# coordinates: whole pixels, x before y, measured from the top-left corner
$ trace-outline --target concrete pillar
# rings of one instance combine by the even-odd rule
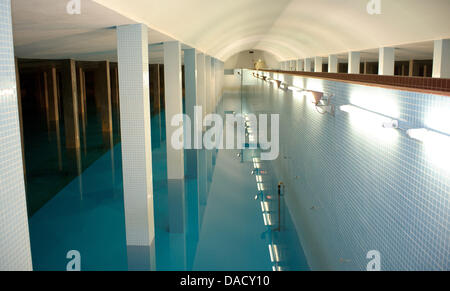
[[[395,48],[385,47],[379,49],[379,75],[382,75],[393,76],[395,72]]]
[[[199,120],[195,118],[195,107],[199,105],[197,97],[197,54],[195,49],[188,49],[184,51],[185,75],[185,80],[186,98],[185,102],[186,108],[186,114],[190,117],[191,125],[190,139],[184,139],[189,142],[187,153],[187,164],[188,170],[186,174],[191,178],[196,178],[197,168],[197,158],[195,149],[200,147],[201,132],[202,124],[202,119]],[[200,126],[200,132],[196,131]],[[195,146],[193,141],[197,141]]]
[[[315,70],[313,71],[318,72],[322,72],[323,70],[323,58],[321,57],[315,57]]]
[[[183,233],[185,229],[185,210],[184,179],[185,175],[184,168],[184,149],[177,149],[173,146],[171,141],[173,136],[178,136],[177,131],[184,126],[183,123],[172,127],[172,118],[183,113],[182,88],[181,61],[181,47],[179,41],[173,41],[164,43],[164,64],[165,86],[166,118],[167,161],[168,186],[169,206],[169,228],[171,233]],[[183,129],[180,138],[184,139]]]
[[[338,73],[338,59],[337,55],[330,55],[328,59],[328,72],[331,73]]]
[[[26,184],[26,172],[25,151],[25,144],[23,126],[23,109],[22,104],[21,87],[19,70],[18,61],[16,58],[14,62],[15,64],[15,76],[16,80],[17,96],[17,102],[19,118],[20,137],[21,143],[22,157],[22,161],[24,176],[24,180]]]
[[[49,99],[48,80],[48,74],[45,70],[43,73],[42,71],[43,90],[44,99],[45,105],[45,109],[47,125],[47,129],[49,133],[51,128],[50,125],[50,120],[49,103]]]
[[[409,65],[409,75],[408,73],[409,77],[415,76],[414,75],[414,60],[410,60]]]
[[[153,116],[160,113],[161,108],[160,99],[160,77],[159,64],[151,64],[149,67],[150,89],[150,102],[151,112]]]
[[[205,56],[203,53],[199,53],[197,57],[197,83],[198,81],[197,88],[197,104],[202,107],[202,117],[205,116],[206,108],[206,75],[205,60]]]
[[[198,202],[198,231],[200,231],[201,226],[201,222],[200,218],[201,212],[202,197],[205,197],[207,193],[207,181],[206,177],[207,175],[206,154],[204,150],[199,150],[197,153],[197,176]],[[205,54],[199,53],[197,56],[197,104],[201,106],[202,110],[201,119],[205,116],[206,108],[206,77],[205,58]],[[202,130],[204,130],[204,126],[202,124]]]
[[[66,148],[71,149],[79,149],[80,147],[79,115],[78,110],[78,97],[77,90],[76,67],[74,60],[66,60],[63,62],[62,85],[61,92],[61,96],[63,99],[63,107],[66,143]]]
[[[149,66],[150,88],[150,106],[151,110],[152,130],[152,143],[158,147],[162,146],[161,145],[162,137],[162,133],[161,98],[160,99],[161,93],[160,64],[152,64]],[[154,121],[157,124],[153,124]]]
[[[186,246],[190,246],[198,240],[198,210],[199,206],[198,185],[198,160],[199,158],[197,149],[201,149],[202,135],[202,121],[201,112],[196,114],[196,106],[201,106],[201,101],[198,97],[198,72],[197,68],[198,66],[197,53],[196,49],[188,49],[184,51],[185,77],[185,82],[186,98],[185,102],[186,106],[186,113],[189,117],[192,125],[190,134],[191,138],[191,141],[186,152],[187,158],[186,156],[187,168],[186,177],[192,179],[193,187],[189,187],[186,197],[186,233],[191,234],[185,237],[189,241]],[[187,255],[191,253],[186,251],[186,257],[188,258],[188,265],[193,262],[193,257],[188,257]]]
[[[312,60],[309,58],[308,58],[304,60],[304,71],[307,72],[311,72],[312,70]]]
[[[160,97],[161,111],[165,111],[165,90],[164,71],[164,64],[159,64],[160,76]],[[165,136],[165,132],[166,131],[162,132],[162,135]]]
[[[299,59],[298,61],[297,59],[298,65],[298,71],[304,71],[304,61],[303,59]]]
[[[78,96],[79,104],[78,102],[81,125],[81,132],[83,139],[83,144],[85,152],[85,154],[87,150],[86,131],[86,103],[85,105],[86,99],[86,95],[85,74],[83,68],[79,67],[77,70],[77,84]]]
[[[123,25],[117,28],[119,79],[120,101],[122,157],[126,229],[128,261],[130,270],[150,270],[154,265],[154,259],[153,248],[155,235],[154,226],[153,195],[151,131],[150,124],[150,107],[148,69],[148,29],[144,24]]]
[[[35,88],[36,92],[39,102],[39,106],[43,113],[45,110],[45,100],[43,92],[43,86],[40,72],[36,72],[35,75],[34,79],[35,81]],[[17,60],[16,58],[16,63],[18,63]],[[18,66],[17,64],[16,66]]]
[[[351,74],[360,74],[360,52],[349,52],[348,55],[348,73]]]
[[[210,91],[211,112],[214,113],[216,112],[216,90],[215,92],[216,85],[216,81],[215,77],[216,73],[215,62],[215,58],[211,58],[211,93]]]
[[[98,101],[100,108],[102,124],[102,130],[104,133],[108,133],[112,132],[112,112],[111,91],[110,70],[110,66],[108,61],[104,61],[99,64],[99,68],[95,72],[95,97]]]
[[[205,57],[205,72],[206,90],[206,94],[205,98],[206,102],[206,110],[205,114],[207,115],[211,113],[212,113],[211,102],[210,103],[211,99],[210,93],[211,91],[211,67],[210,65],[211,61],[211,57],[207,55]]]
[[[56,67],[52,67],[45,73],[47,78],[47,86],[43,88],[47,90],[49,106],[49,117],[50,125],[51,129],[55,131],[56,137],[57,155],[58,165],[58,170],[63,171],[62,158],[61,138],[60,125],[59,100],[58,80],[57,75]]]
[[[220,80],[219,87],[219,103],[221,102],[223,98],[224,84],[225,73],[224,72],[224,63],[221,61],[219,61],[219,73],[218,71],[219,77],[219,82]]]
[[[48,81],[49,107],[49,111],[50,121],[55,123],[59,123],[59,100],[58,91],[57,72],[55,67],[53,67],[47,72],[48,76],[47,83]]]
[[[218,112],[219,101],[220,95],[219,97],[220,91],[220,61],[217,59],[215,59],[215,100],[216,112]]]
[[[0,68],[1,73],[0,78],[0,142],[1,146],[0,155],[0,180],[2,184],[0,188],[0,213],[2,213],[0,221],[0,271],[31,271],[32,267],[28,223],[23,166],[22,161],[20,124],[19,117],[19,108],[15,66],[11,19],[11,7],[10,0],[0,0],[1,13],[0,18],[2,25],[0,32],[0,45],[2,49]]]
[[[119,85],[118,70],[118,66],[119,65],[115,64],[112,66],[110,66],[111,74],[111,97],[113,109],[114,114],[115,114],[117,119],[116,120],[118,126],[120,129],[120,119],[119,117],[120,113],[119,98],[120,94],[119,93]]]
[[[450,78],[450,39],[445,39],[439,40],[434,41],[434,46],[433,67],[433,78]]]
[[[79,67],[77,69],[77,85],[78,99],[79,103],[78,103],[81,122],[83,124],[85,124],[85,120],[86,108],[85,104],[86,100],[85,95],[85,85],[84,72],[83,68]]]

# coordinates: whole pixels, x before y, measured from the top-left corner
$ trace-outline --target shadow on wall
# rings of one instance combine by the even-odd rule
[[[277,69],[279,65],[279,60],[272,54],[264,51],[256,50],[247,50],[236,54],[229,58],[225,63],[225,69],[245,68],[258,69]]]

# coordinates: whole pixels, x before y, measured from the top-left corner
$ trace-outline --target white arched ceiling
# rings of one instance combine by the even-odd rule
[[[259,61],[263,62],[265,66],[262,68],[268,68],[273,69],[278,68],[280,60],[274,55],[266,51],[254,50],[251,51],[247,50],[236,54],[227,59],[227,60],[224,64],[224,69],[248,68],[254,68],[255,63]]]
[[[99,3],[135,21],[147,24],[149,27],[218,58],[224,60],[241,51],[255,49],[268,51],[283,60],[327,55],[355,50],[364,50],[386,46],[394,46],[450,37],[449,0],[381,0],[382,15],[370,15],[367,11],[368,0],[241,0],[237,1],[207,0],[94,0]]]

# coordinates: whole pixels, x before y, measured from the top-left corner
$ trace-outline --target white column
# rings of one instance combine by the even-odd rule
[[[191,127],[190,138],[191,142],[185,151],[186,155],[186,178],[191,180],[192,183],[198,180],[198,153],[197,149],[201,148],[202,128],[202,118],[201,114],[196,113],[196,106],[200,105],[198,97],[198,73],[197,66],[198,62],[196,49],[186,49],[184,53],[185,79],[185,95],[186,113],[189,117],[191,122]],[[186,203],[186,213],[190,213],[186,216],[186,229],[185,234],[191,234],[188,236],[186,235],[179,243],[177,250],[186,249],[182,256],[179,252],[175,258],[183,265],[191,262],[186,262],[187,246],[195,245],[198,240],[198,228],[199,198],[199,184],[197,182],[196,187],[190,187],[186,188],[186,193],[185,197]],[[170,244],[175,246],[171,241]]]
[[[337,55],[330,55],[328,59],[328,72],[331,73],[338,73],[338,59]]]
[[[310,58],[308,58],[304,60],[304,71],[307,72],[311,72],[312,70],[312,62]]]
[[[150,115],[148,49],[148,31],[146,26],[142,24],[135,24],[117,27],[117,42],[119,77],[120,99],[120,116],[123,175],[126,229],[129,265],[133,268],[147,270],[151,265],[150,247],[154,240],[154,224],[153,201],[151,132],[150,121]]]
[[[205,114],[207,115],[211,113],[212,113],[211,102],[211,98],[210,94],[211,90],[211,57],[207,55],[205,57],[205,69],[206,93],[205,97],[206,105],[206,110]]]
[[[203,53],[199,53],[197,56],[197,104],[202,107],[202,118],[205,114],[206,110],[206,83],[205,56]]]
[[[11,7],[10,0],[0,0],[0,6],[2,10],[0,17],[1,26],[0,35],[0,44],[2,51],[0,58],[0,106],[0,211],[0,271],[31,271],[32,269],[27,209],[25,191],[24,170],[23,165],[19,113],[19,101],[17,91],[16,78],[11,15]]]
[[[393,76],[395,71],[395,48],[385,47],[379,49],[379,75],[384,75]]]
[[[192,125],[196,122],[195,118],[195,114],[194,107],[202,104],[198,103],[197,94],[197,84],[198,86],[197,77],[197,56],[196,49],[188,49],[184,51],[185,77],[185,99],[186,113],[189,117]],[[190,135],[191,139],[190,147],[194,148],[192,146],[194,142],[196,133],[195,131],[196,127],[192,126]]]
[[[199,219],[198,224],[198,229],[200,230],[202,223],[201,218],[201,208],[207,194],[207,169],[206,152],[203,150],[199,150],[197,153],[197,185],[199,200],[198,215]],[[204,117],[207,111],[207,102],[206,98],[207,94],[206,81],[206,68],[205,61],[206,57],[204,53],[199,53],[197,57],[197,80],[198,84],[197,89],[197,104],[201,105],[203,113],[201,117]],[[202,126],[203,130],[205,128]]]
[[[218,70],[219,78],[219,97],[218,102],[220,103],[222,101],[223,95],[224,76],[224,64],[223,62],[219,60],[219,72]]]
[[[180,128],[180,124],[172,125],[172,119],[176,116],[183,115],[182,87],[181,54],[181,46],[178,41],[164,42],[164,61],[166,120],[167,162],[168,189],[169,205],[169,230],[173,233],[183,233],[185,229],[185,210],[184,179],[185,175],[184,168],[184,149],[179,149],[175,148],[171,141],[173,136],[177,141],[181,134],[184,141],[184,134],[177,132]]]
[[[315,57],[315,72],[322,72],[323,70],[323,66],[322,68],[323,62],[323,58],[321,57]]]
[[[434,41],[434,47],[433,68],[433,78],[450,78],[450,39],[445,39],[439,40]]]
[[[216,112],[216,97],[215,92],[216,84],[215,73],[216,75],[215,68],[215,58],[211,58],[211,65],[210,63],[211,69],[211,90],[210,94],[211,98],[211,112],[214,113]]]
[[[348,57],[348,73],[351,74],[360,74],[360,52],[349,52]]]
[[[299,59],[298,61],[297,59],[298,65],[298,71],[304,71],[304,61],[303,59]]]

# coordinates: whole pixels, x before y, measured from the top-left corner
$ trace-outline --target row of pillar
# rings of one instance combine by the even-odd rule
[[[149,96],[150,92],[148,76],[148,28],[142,24],[120,26],[117,29],[117,38],[120,92],[120,113],[122,141],[123,176],[128,257],[139,270],[151,268],[154,258],[151,254],[154,243],[154,227],[152,169],[152,158]],[[182,67],[182,49],[179,41],[164,42],[164,76],[167,166],[169,213],[169,230],[173,233],[186,233],[186,210],[185,177],[201,170],[203,164],[195,151],[180,149],[173,146],[172,136],[184,140],[187,128],[193,130],[195,123],[203,122],[199,117],[195,118],[194,106],[202,106],[203,110],[201,117],[215,112],[221,97],[223,88],[223,63],[193,48],[184,50],[185,103],[187,115],[192,122],[191,128],[185,124],[186,119],[181,120],[174,117],[183,115],[183,103],[182,88],[183,84]],[[185,152],[189,163],[185,166]],[[199,140],[201,137],[190,134]],[[184,132],[180,133],[180,125]]]
[[[80,142],[80,131],[84,134],[87,121],[86,86],[86,70],[93,70],[95,81],[95,101],[97,108],[101,115],[102,127],[102,133],[110,133],[113,131],[112,114],[113,106],[118,111],[118,100],[119,98],[117,65],[112,65],[109,61],[99,62],[77,62],[73,60],[66,60],[62,61],[46,61],[31,63],[25,62],[17,67],[17,73],[20,66],[24,70],[36,71],[37,89],[38,98],[42,108],[45,112],[48,128],[52,130],[59,129],[60,114],[64,115],[64,124],[67,149],[78,149],[81,147]],[[61,101],[63,105],[61,114],[60,111],[60,105]],[[20,89],[17,96],[21,101]]]
[[[117,27],[118,66],[113,66],[107,61],[98,63],[94,73],[96,105],[101,114],[102,128],[103,133],[111,133],[113,128],[112,115],[113,108],[120,108],[120,123],[122,143],[123,175],[127,241],[129,258],[135,262],[146,258],[137,269],[148,269],[152,263],[150,259],[155,257],[149,253],[154,242],[153,188],[152,171],[152,154],[150,112],[150,82],[148,58],[148,31],[145,25],[138,24]],[[59,132],[60,121],[60,104],[62,100],[66,143],[67,149],[79,152],[81,146],[80,127],[85,127],[87,122],[86,111],[86,73],[82,66],[78,66],[75,60],[65,60],[49,66],[38,75],[42,91],[42,98],[48,123]],[[166,117],[167,155],[167,171],[169,192],[170,232],[185,232],[185,194],[184,185],[185,171],[184,150],[176,150],[170,143],[172,136],[180,126],[171,123],[174,115],[183,114],[181,44],[176,41],[164,43],[164,88]],[[199,52],[195,49],[186,49],[184,53],[185,61],[186,113],[194,122],[203,122],[194,118],[194,106],[203,106],[203,115],[214,113],[221,99],[223,90],[223,62]],[[194,157],[192,165],[198,163],[198,157]],[[159,109],[162,104],[156,104]]]
[[[433,70],[432,75],[433,78],[450,78],[450,39],[434,40]],[[314,72],[323,72],[323,57],[317,57],[291,61],[281,62],[281,69],[287,71],[300,71],[311,72],[313,71],[312,62],[314,59]],[[395,48],[391,47],[382,47],[379,50],[378,75],[382,75],[393,76],[395,72]],[[361,74],[361,53],[356,51],[348,52],[348,74]],[[339,64],[337,55],[330,55],[328,58],[328,73],[337,73],[339,72],[338,68]],[[412,76],[413,64],[410,64],[410,76]]]

